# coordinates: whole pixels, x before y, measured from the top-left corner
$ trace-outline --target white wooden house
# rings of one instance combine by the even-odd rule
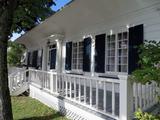
[[[105,119],[110,120],[129,120],[133,118],[134,111],[139,107],[146,110],[156,104],[156,83],[150,84],[142,85],[131,82],[127,77],[138,67],[138,54],[136,46],[142,44],[144,40],[160,40],[160,0],[78,0],[74,0],[64,8],[52,16],[47,19],[42,23],[16,40],[16,42],[24,44],[27,49],[27,55],[26,64],[30,69],[24,72],[30,71],[27,74],[27,80],[30,81],[29,88],[30,86],[30,96],[37,99],[46,104],[60,111],[64,114],[72,119],[88,119],[101,120]],[[26,79],[26,73],[22,74],[21,78]],[[10,79],[14,77],[13,75]]]

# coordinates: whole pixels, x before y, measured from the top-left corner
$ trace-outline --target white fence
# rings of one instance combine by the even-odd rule
[[[134,83],[133,86],[133,90],[134,104],[133,108],[135,112],[138,108],[140,108],[143,110],[146,110],[157,103],[158,101],[157,97],[159,92],[158,91],[158,87],[156,83],[154,82],[153,82],[150,84],[143,85],[139,83]]]
[[[157,87],[155,83],[145,85],[141,85],[136,83],[132,84],[127,79],[127,77],[121,76],[117,79],[108,78],[92,77],[83,76],[79,75],[65,74],[58,74],[53,72],[49,72],[36,70],[29,70],[29,72],[31,83],[36,85],[42,89],[54,94],[64,97],[64,98],[74,102],[90,109],[110,117],[111,118],[119,120],[128,120],[133,114],[133,112],[139,108],[141,108],[145,110],[150,107],[157,103],[156,97],[156,93]]]

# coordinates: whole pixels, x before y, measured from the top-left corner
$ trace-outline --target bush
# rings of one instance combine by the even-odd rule
[[[151,114],[146,112],[142,112],[142,110],[140,108],[136,113],[135,111],[135,116],[137,120],[160,120],[160,116],[155,116]]]

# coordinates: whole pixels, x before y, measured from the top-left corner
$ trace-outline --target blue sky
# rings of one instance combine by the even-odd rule
[[[51,10],[57,11],[58,10],[65,5],[71,1],[72,0],[55,0],[56,4],[56,6],[53,5],[51,8],[53,9]],[[13,37],[10,39],[13,41],[19,37],[20,37],[20,34],[14,33],[13,32]],[[23,33],[22,32],[22,34],[23,34]]]

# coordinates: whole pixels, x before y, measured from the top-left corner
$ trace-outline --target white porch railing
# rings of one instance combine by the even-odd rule
[[[57,94],[67,99],[75,102],[88,108],[96,111],[115,119],[118,119],[119,113],[119,89],[120,81],[117,79],[102,78],[96,77],[89,77],[77,75],[65,74],[59,74],[51,72],[42,71],[36,70],[30,70],[30,77],[31,83],[38,85],[40,87],[45,90],[49,91],[50,93]]]
[[[28,89],[29,82],[28,79],[29,73],[28,72],[30,71],[26,70],[22,70],[24,71],[19,71],[15,73],[9,75],[8,77],[9,81],[9,87],[11,96],[12,95],[18,95],[22,93]]]
[[[79,75],[65,74],[58,74],[53,72],[49,72],[36,70],[29,70],[29,72],[31,83],[39,87],[43,90],[45,90],[51,93],[51,94],[55,94],[64,97],[64,98],[74,102],[90,109],[96,111],[114,119],[119,120],[127,120],[132,116],[133,118],[133,114],[136,109],[141,108],[145,110],[156,104],[157,100],[156,99],[156,90],[157,88],[155,83],[145,85],[135,84],[137,83],[131,84],[127,78],[127,77],[122,76],[117,79],[108,78],[92,77],[83,76]]]

